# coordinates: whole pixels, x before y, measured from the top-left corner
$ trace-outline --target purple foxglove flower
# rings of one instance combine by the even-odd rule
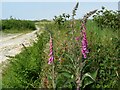
[[[50,54],[49,55],[50,57],[48,61],[48,64],[51,64],[52,63],[54,59],[53,54],[53,48],[52,37],[50,35]]]
[[[82,22],[83,31],[82,29],[82,37],[83,35],[82,42],[82,46],[81,51],[84,58],[87,58],[87,55],[86,54],[88,53],[88,49],[87,48],[88,44],[86,36],[86,28]]]
[[[54,58],[52,55],[49,59],[48,64],[51,64],[53,62]]]

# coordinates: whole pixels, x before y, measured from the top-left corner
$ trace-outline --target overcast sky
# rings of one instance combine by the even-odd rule
[[[48,19],[52,20],[55,15],[59,15],[63,13],[70,14],[71,14],[71,13],[73,9],[76,4],[76,2],[2,2],[2,9],[1,9],[0,10],[2,12],[1,16],[2,14],[2,19],[5,19],[10,17],[11,16],[12,16],[18,19],[28,19],[32,20],[39,19]],[[108,9],[114,10],[118,10],[118,2],[80,2],[79,5],[79,7],[77,11],[77,15],[76,18],[81,18],[85,13],[90,11],[93,10],[97,9],[101,9],[102,6],[104,6]],[[1,7],[0,5],[0,9]]]

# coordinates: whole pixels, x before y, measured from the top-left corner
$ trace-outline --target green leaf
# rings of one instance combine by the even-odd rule
[[[65,54],[69,59],[70,57],[70,60],[72,64],[74,67],[75,68],[76,68],[75,65],[74,60],[69,54]]]
[[[89,77],[85,78],[83,84],[83,88],[87,87],[86,86],[91,84],[95,82],[92,80],[90,79],[92,78],[87,78]]]
[[[95,82],[98,71],[98,68],[95,72],[89,73],[89,72],[84,74],[82,78],[82,80],[83,86],[82,84],[83,88],[90,84],[91,84]]]
[[[91,78],[94,82],[95,80],[98,72],[98,68],[95,72],[89,73],[89,72],[84,74],[82,80],[83,80],[87,77]]]
[[[86,61],[84,61],[81,68],[80,67],[80,71],[84,70],[87,66],[86,63]]]
[[[97,76],[98,70],[98,69],[94,72],[90,73],[90,74],[94,80],[95,81]]]
[[[68,78],[71,78],[73,76],[68,72],[63,72],[62,75]]]
[[[65,87],[69,85],[69,88],[71,86],[71,82],[76,82],[73,80],[75,80],[74,76],[70,73],[66,71],[63,71],[60,73],[59,74],[57,77],[56,82],[57,87]]]

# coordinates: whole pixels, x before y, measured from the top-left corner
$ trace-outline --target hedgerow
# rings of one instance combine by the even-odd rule
[[[20,30],[27,30],[27,29],[31,30],[35,30],[36,29],[35,24],[35,22],[28,20],[21,20],[17,19],[19,20],[11,18],[9,19],[2,20],[2,25],[1,23],[2,27],[1,25],[3,31],[6,30],[15,30],[13,29]]]

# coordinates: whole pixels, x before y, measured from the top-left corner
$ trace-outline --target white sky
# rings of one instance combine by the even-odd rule
[[[73,0],[46,0],[43,1],[45,2],[41,2],[44,0],[27,0],[26,1],[24,0],[2,0],[2,3],[0,3],[0,18],[5,19],[10,17],[11,16],[16,17],[14,18],[25,19],[32,19],[30,20],[39,19],[54,19],[52,18],[56,15],[59,15],[63,13],[71,14],[72,12],[72,10],[76,4],[76,2],[75,1],[78,1],[78,0],[75,0],[74,1],[74,3]],[[99,2],[97,1],[102,1],[104,0],[79,0],[79,1],[80,1],[78,11],[77,9],[77,14],[76,18],[80,18],[86,13],[91,10],[100,9],[101,9],[102,6],[104,6],[108,9],[114,10],[118,10],[118,0],[112,0],[111,2],[107,2],[107,0],[106,0],[103,2]],[[26,2],[23,2],[24,1]],[[50,2],[47,2],[48,1]],[[68,1],[70,2],[67,2]],[[91,2],[88,2],[89,1]],[[115,2],[112,2],[113,1]]]

